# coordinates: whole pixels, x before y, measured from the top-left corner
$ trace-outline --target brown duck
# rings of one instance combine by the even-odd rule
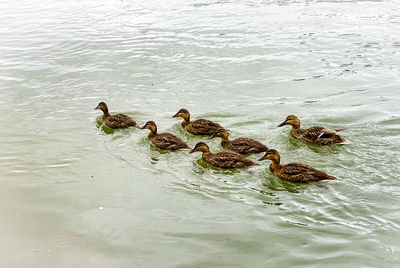
[[[161,149],[173,150],[184,149],[191,149],[191,147],[185,142],[180,138],[170,133],[164,133],[158,134],[157,131],[157,127],[154,121],[149,121],[140,129],[149,129],[150,131],[149,135],[148,136],[149,140],[157,147]]]
[[[111,115],[109,114],[107,104],[101,101],[95,109],[99,109],[103,111],[103,114],[102,118],[104,123],[109,127],[114,129],[121,128],[127,128],[132,127],[139,128],[138,124],[131,118],[129,116],[122,114]]]
[[[266,159],[273,160],[269,167],[272,173],[278,177],[285,180],[292,182],[311,182],[325,180],[333,180],[337,179],[333,176],[331,176],[324,172],[313,168],[312,167],[298,162],[294,162],[282,165],[280,163],[280,155],[276,150],[272,149],[266,152],[264,156],[259,159],[260,161]]]
[[[222,128],[220,128],[210,136],[210,140],[216,137],[220,137],[222,138],[221,142],[221,146],[230,150],[243,154],[249,154],[265,152],[269,149],[269,148],[260,142],[249,138],[243,137],[232,140],[229,140],[229,135],[227,130]]]
[[[327,145],[329,146],[335,144],[347,144],[352,143],[346,139],[342,136],[338,132],[345,129],[342,128],[336,129],[330,129],[323,127],[319,126],[315,126],[307,129],[300,129],[300,121],[298,117],[294,115],[289,115],[284,122],[277,126],[280,127],[286,125],[291,125],[292,127],[290,134],[297,139],[309,143],[319,145]]]
[[[186,109],[181,109],[172,117],[181,117],[185,120],[182,123],[182,127],[187,131],[192,134],[197,135],[210,135],[214,133],[218,128],[222,128],[219,124],[205,119],[199,119],[194,121],[190,121],[190,114],[188,110]]]
[[[190,152],[191,153],[199,151],[203,153],[202,158],[205,162],[210,164],[216,167],[228,169],[235,168],[242,168],[259,165],[259,164],[255,163],[249,159],[246,158],[238,154],[231,152],[222,152],[214,154],[210,152],[208,145],[203,142],[198,142],[195,146]]]

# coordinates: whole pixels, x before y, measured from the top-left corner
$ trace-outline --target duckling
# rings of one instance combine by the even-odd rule
[[[294,115],[289,115],[284,122],[277,126],[281,127],[285,125],[292,125],[291,135],[297,139],[309,143],[319,145],[326,145],[330,146],[334,144],[347,144],[352,143],[347,140],[341,135],[337,132],[344,130],[343,128],[335,129],[330,129],[323,127],[319,126],[315,126],[307,129],[300,129],[300,121],[298,117]]]
[[[333,176],[331,176],[324,172],[313,168],[312,167],[298,162],[294,162],[283,165],[280,165],[280,155],[275,149],[271,149],[266,152],[264,156],[259,159],[261,161],[266,159],[273,160],[269,167],[272,173],[278,177],[285,180],[292,182],[311,182],[325,180],[333,180],[337,179]]]
[[[205,119],[199,119],[192,122],[190,120],[190,114],[188,110],[186,109],[181,109],[172,117],[181,117],[185,120],[182,123],[182,127],[187,131],[192,134],[197,135],[210,135],[214,133],[218,128],[222,128],[219,124]]]
[[[105,124],[109,127],[114,129],[121,128],[128,128],[132,127],[139,128],[138,124],[131,118],[129,116],[122,114],[111,115],[109,114],[107,104],[101,101],[95,109],[99,109],[103,111],[103,114],[102,118]]]
[[[195,146],[189,153],[193,153],[199,151],[203,152],[202,159],[206,162],[216,167],[228,169],[233,168],[242,168],[259,165],[259,164],[252,161],[238,154],[231,152],[222,152],[214,154],[210,152],[208,145],[203,142],[198,142]]]
[[[140,129],[149,129],[150,131],[149,135],[148,136],[149,140],[157,147],[161,149],[175,150],[182,149],[191,149],[191,147],[184,141],[180,138],[170,133],[166,133],[158,134],[157,131],[157,127],[154,121],[149,121]]]
[[[228,132],[226,129],[220,128],[210,136],[209,139],[212,139],[216,137],[222,137],[221,144],[223,147],[242,154],[249,154],[265,152],[269,149],[269,148],[260,142],[249,138],[243,137],[235,139],[231,141],[228,137]]]

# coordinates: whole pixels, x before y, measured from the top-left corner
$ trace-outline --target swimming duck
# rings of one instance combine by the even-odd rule
[[[248,154],[266,152],[269,148],[260,142],[249,138],[243,137],[232,140],[229,140],[228,136],[228,132],[226,129],[220,128],[218,130],[211,135],[209,139],[212,139],[216,137],[222,137],[221,144],[223,147],[242,154]]]
[[[277,126],[281,127],[285,125],[292,125],[291,135],[297,139],[301,140],[308,143],[320,145],[327,145],[329,146],[333,144],[347,144],[352,143],[347,140],[342,136],[338,132],[345,129],[341,128],[337,129],[330,129],[323,127],[319,126],[315,126],[307,129],[300,129],[300,121],[298,117],[294,115],[289,115],[284,122]]]
[[[231,152],[222,152],[214,154],[210,152],[208,145],[203,142],[198,142],[195,146],[189,153],[193,153],[198,151],[202,152],[202,159],[206,162],[216,167],[228,169],[231,168],[242,168],[259,165],[259,164],[255,163],[249,159],[246,158],[238,154]]]
[[[278,177],[285,180],[293,182],[311,182],[325,180],[333,180],[337,179],[333,176],[331,176],[324,172],[313,168],[312,167],[298,162],[294,162],[282,165],[280,165],[280,155],[276,150],[272,149],[266,152],[264,156],[259,159],[260,161],[266,159],[273,160],[269,167],[272,173]]]
[[[107,104],[101,101],[95,109],[99,109],[103,111],[103,115],[102,118],[105,124],[109,127],[114,129],[121,128],[127,128],[132,127],[139,128],[138,124],[131,118],[129,116],[122,114],[111,115],[109,114]]]
[[[175,150],[182,149],[191,149],[191,147],[184,141],[180,138],[170,133],[166,133],[158,134],[157,131],[157,127],[154,121],[149,121],[140,129],[149,129],[150,131],[149,135],[148,136],[149,140],[157,147],[161,149]]]
[[[192,134],[197,135],[210,135],[214,133],[218,128],[222,128],[219,124],[205,119],[199,119],[191,122],[190,119],[190,114],[188,110],[186,109],[181,109],[172,117],[181,117],[185,120],[182,123],[182,127],[187,131]]]

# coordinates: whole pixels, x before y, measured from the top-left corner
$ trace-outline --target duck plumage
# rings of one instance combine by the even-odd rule
[[[249,159],[242,156],[238,154],[232,152],[228,152],[210,153],[208,145],[202,142],[198,142],[190,153],[199,151],[203,152],[202,159],[207,163],[212,165],[216,167],[227,169],[238,168],[244,168],[258,165],[260,164],[255,163]]]
[[[282,165],[280,163],[280,155],[276,150],[272,149],[267,151],[263,157],[258,160],[263,160],[267,159],[272,160],[270,167],[270,171],[278,177],[285,180],[292,182],[312,182],[324,180],[335,180],[336,178],[324,172],[311,167],[305,164],[297,162],[294,162]]]
[[[210,135],[214,133],[218,128],[223,128],[219,124],[209,120],[203,119],[199,119],[194,121],[190,121],[190,114],[188,110],[186,109],[181,109],[172,117],[181,117],[185,120],[182,123],[182,127],[187,131],[192,134],[197,135]]]
[[[139,128],[138,124],[131,118],[128,116],[124,114],[119,114],[113,115],[109,114],[107,104],[101,101],[95,109],[99,109],[103,111],[103,115],[102,118],[104,123],[109,127],[113,129],[124,128],[128,128],[132,127]]]
[[[310,128],[306,129],[300,129],[300,121],[298,117],[294,115],[288,115],[284,122],[277,126],[280,127],[286,125],[292,125],[291,134],[295,138],[308,143],[319,145],[327,145],[329,146],[335,144],[347,144],[351,142],[347,140],[342,136],[338,132],[344,130],[343,128],[335,129],[329,129],[324,127],[318,126],[314,126]]]
[[[230,150],[243,154],[248,154],[259,153],[264,152],[268,150],[268,147],[258,141],[245,137],[238,138],[233,140],[229,140],[229,135],[227,130],[222,128],[220,128],[210,136],[210,139],[217,137],[221,137],[221,146]]]
[[[151,130],[148,136],[149,140],[157,147],[161,149],[173,150],[186,149],[191,149],[191,147],[184,141],[180,138],[173,134],[169,133],[162,133],[158,134],[157,131],[157,127],[155,123],[153,121],[149,121],[140,129],[147,129]]]

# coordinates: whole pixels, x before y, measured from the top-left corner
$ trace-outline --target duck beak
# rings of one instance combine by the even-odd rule
[[[258,161],[261,161],[266,159],[267,154],[265,154],[265,155],[258,159]]]
[[[286,123],[285,121],[283,122],[276,127],[281,127],[287,124]]]
[[[189,153],[189,154],[193,153],[197,151],[197,148],[193,148]]]
[[[98,107],[97,105],[96,108],[94,110],[100,109],[99,105]]]
[[[138,126],[139,129],[145,129],[146,125],[145,125],[142,127]]]
[[[174,115],[172,116],[175,117],[179,117],[179,112]]]

